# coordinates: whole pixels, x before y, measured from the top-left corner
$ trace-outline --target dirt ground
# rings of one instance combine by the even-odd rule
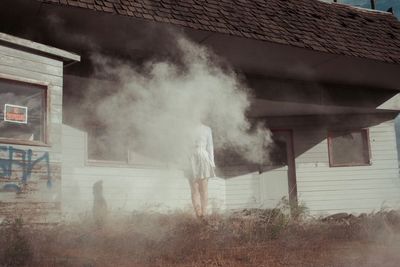
[[[346,214],[340,214],[321,219],[304,219],[291,217],[278,210],[243,210],[245,211],[227,215],[215,214],[203,220],[197,220],[191,213],[179,212],[169,214],[139,213],[128,216],[114,216],[101,224],[96,225],[88,218],[78,222],[46,226],[25,224],[22,219],[14,219],[2,223],[0,227],[0,266],[189,266],[319,266],[400,266],[400,213],[396,211],[383,211],[372,214],[363,214],[357,217]]]

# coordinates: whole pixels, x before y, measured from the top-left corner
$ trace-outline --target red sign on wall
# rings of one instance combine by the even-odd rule
[[[23,106],[19,106],[10,104],[5,104],[4,111],[4,121],[16,123],[27,124],[27,120],[28,114],[27,115],[28,109],[28,108]]]

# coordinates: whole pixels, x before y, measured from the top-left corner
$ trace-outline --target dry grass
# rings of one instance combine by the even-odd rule
[[[0,262],[5,266],[163,266],[348,266],[398,266],[400,258],[397,252],[400,244],[400,216],[398,212],[381,212],[357,217],[345,215],[324,220],[310,219],[306,220],[292,219],[276,208],[275,210],[248,210],[228,215],[213,214],[205,221],[198,221],[190,213],[176,212],[171,214],[143,213],[136,213],[129,216],[115,217],[107,222],[103,228],[96,228],[90,218],[79,222],[42,227],[23,224],[21,220],[14,220],[2,223],[0,230]]]

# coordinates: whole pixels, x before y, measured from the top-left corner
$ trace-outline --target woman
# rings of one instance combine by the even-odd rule
[[[194,145],[192,152],[189,158],[191,167],[191,172],[189,178],[191,189],[192,203],[197,217],[201,218],[207,214],[208,196],[208,178],[215,177],[214,167],[215,169],[214,156],[212,134],[211,128],[201,123],[195,130]]]

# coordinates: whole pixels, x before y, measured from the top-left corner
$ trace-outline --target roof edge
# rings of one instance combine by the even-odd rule
[[[0,32],[0,41],[11,44],[15,46],[17,46],[25,48],[39,52],[43,54],[51,55],[60,58],[64,61],[76,61],[78,62],[82,59],[79,55],[60,49],[42,44],[32,41],[11,35],[3,33]]]

